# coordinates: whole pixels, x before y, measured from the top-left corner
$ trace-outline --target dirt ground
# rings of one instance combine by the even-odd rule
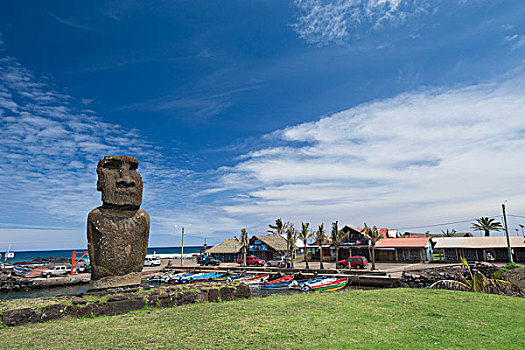
[[[525,267],[521,267],[521,268],[514,269],[506,272],[505,275],[506,279],[511,282],[518,285],[519,287],[524,288],[525,288]]]

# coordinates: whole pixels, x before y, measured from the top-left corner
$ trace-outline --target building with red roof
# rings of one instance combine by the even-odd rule
[[[418,236],[419,237],[399,238],[384,238],[379,240],[375,245],[376,255],[376,261],[428,261],[432,259],[432,246],[430,237]]]

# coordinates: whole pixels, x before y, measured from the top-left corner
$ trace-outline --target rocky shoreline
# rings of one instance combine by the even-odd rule
[[[409,272],[403,272],[400,280],[401,286],[406,287],[425,288],[441,280],[455,280],[460,281],[463,279],[471,279],[467,269],[462,265],[451,266],[432,268],[428,268],[417,270],[412,270]],[[486,276],[490,276],[494,273],[499,271],[499,268],[494,265],[487,263],[481,262],[471,266],[472,273],[479,271]]]

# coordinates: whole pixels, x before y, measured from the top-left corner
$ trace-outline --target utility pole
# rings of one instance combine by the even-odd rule
[[[181,267],[183,266],[184,250],[184,225],[182,228],[182,232],[181,249]]]
[[[509,235],[508,230],[507,220],[506,216],[505,205],[503,202],[502,207],[503,215],[505,227],[505,231],[506,235],[508,250],[509,260],[512,264],[513,261],[512,252]]]

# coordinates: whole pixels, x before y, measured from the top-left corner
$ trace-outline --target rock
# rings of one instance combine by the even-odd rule
[[[211,288],[209,289],[208,290],[208,301],[211,302],[219,302],[219,290],[216,288]]]
[[[2,313],[2,322],[8,326],[16,326],[30,323],[34,323],[41,322],[41,317],[42,313],[40,310],[29,308],[24,308],[22,309],[18,309],[6,311]]]
[[[73,298],[71,301],[73,305],[83,305],[87,304],[87,301],[81,298]]]
[[[129,299],[130,295],[128,294],[118,294],[114,295],[110,295],[107,297],[107,301],[109,302],[116,301],[126,300]]]
[[[251,297],[251,292],[250,288],[246,285],[241,283],[240,285],[236,287],[235,298],[239,299],[239,298],[243,299],[242,298],[246,299]]]
[[[208,294],[209,293],[205,292],[200,291],[202,292],[197,292],[195,296],[195,301],[196,303],[200,303],[207,302],[208,300]]]
[[[103,315],[110,316],[119,315],[130,311],[144,308],[144,303],[140,300],[122,300],[120,301],[115,301],[97,305],[98,310],[97,311],[97,315]]]
[[[65,314],[66,306],[61,304],[56,304],[54,305],[50,305],[43,308],[41,312],[41,321],[43,322],[47,322],[47,321],[59,319],[65,316]]]
[[[224,287],[220,289],[219,294],[221,300],[224,301],[231,301],[235,299],[235,288],[229,287]]]
[[[94,209],[89,213],[87,229],[89,255],[92,268],[90,285],[92,289],[99,289],[139,285],[148,243],[150,223],[149,215],[145,211],[140,209],[142,198],[142,178],[137,172],[138,162],[136,158],[128,156],[107,156],[98,162],[97,171],[98,177],[97,190],[102,192],[102,206]]]
[[[166,297],[168,298],[164,298],[160,299],[159,303],[159,307],[162,308],[167,308],[175,306],[177,303],[177,299],[170,296]]]
[[[191,291],[187,291],[189,292],[183,292],[182,295],[182,304],[190,304],[195,302],[195,293]]]

